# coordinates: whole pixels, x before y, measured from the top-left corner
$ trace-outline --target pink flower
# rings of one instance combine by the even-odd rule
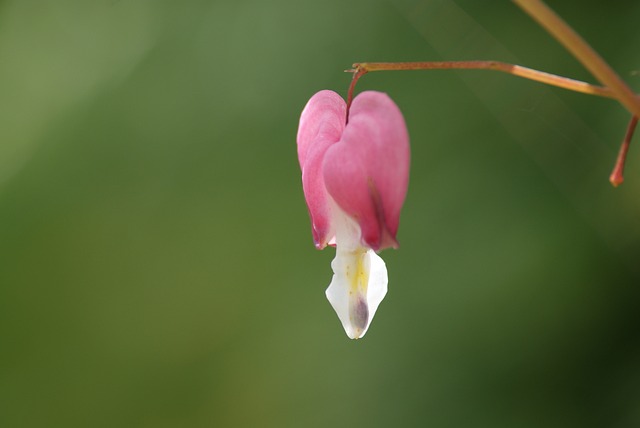
[[[398,248],[396,237],[401,209],[407,191],[410,153],[408,135],[403,117],[397,106],[386,94],[372,91],[363,92],[354,99],[350,109],[348,125],[346,121],[346,103],[337,93],[326,90],[317,93],[309,100],[301,115],[297,138],[298,152],[304,192],[312,223],[312,231],[316,247],[321,250],[328,245],[336,245],[336,257],[332,263],[334,274],[326,294],[341,321],[348,337],[359,338],[365,334],[376,310],[387,291],[387,273],[385,264],[375,252],[391,247]]]

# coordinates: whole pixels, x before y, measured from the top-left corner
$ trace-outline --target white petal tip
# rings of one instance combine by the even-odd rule
[[[387,291],[387,271],[383,260],[372,250],[348,251],[338,251],[332,265],[334,273],[331,283],[326,291],[327,298],[336,312],[348,337],[352,339],[362,338],[366,333],[377,309]]]

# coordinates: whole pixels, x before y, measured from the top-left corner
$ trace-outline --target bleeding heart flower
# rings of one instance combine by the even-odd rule
[[[399,246],[396,239],[401,208],[405,198],[408,184],[410,149],[407,130],[401,111],[386,94],[372,91],[363,92],[354,99],[349,112],[349,120],[346,124],[347,105],[336,92],[325,90],[317,93],[309,100],[301,115],[297,138],[298,155],[302,173],[303,188],[312,223],[312,231],[316,247],[321,250],[328,245],[336,245],[336,256],[332,263],[334,274],[325,294],[339,317],[348,336],[355,339],[364,336],[377,309],[387,291],[387,273],[384,261],[375,253],[386,248]]]

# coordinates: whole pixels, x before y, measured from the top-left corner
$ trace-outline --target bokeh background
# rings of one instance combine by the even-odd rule
[[[632,147],[624,186],[614,190],[607,180],[630,115],[615,102],[552,88],[506,75],[483,71],[384,72],[365,76],[357,88],[388,92],[404,112],[412,142],[411,183],[399,230],[400,250],[383,252],[390,274],[390,290],[364,340],[348,341],[323,292],[331,277],[332,248],[318,253],[313,247],[294,146],[299,115],[308,98],[319,89],[334,89],[345,96],[350,77],[342,71],[357,61],[496,59],[592,81],[585,70],[511,2],[428,0],[307,2],[290,0],[186,1],[153,0],[0,1],[0,427],[293,427],[362,426],[507,427],[640,427],[640,147]],[[636,89],[640,89],[640,5],[637,1],[590,2],[562,0],[550,2]]]

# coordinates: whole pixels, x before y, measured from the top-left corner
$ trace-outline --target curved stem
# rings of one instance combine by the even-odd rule
[[[468,69],[497,71],[577,92],[609,98],[616,98],[616,94],[611,89],[568,78],[521,66],[497,61],[435,61],[431,62],[399,62],[395,63],[383,62],[355,63],[352,70],[345,70],[354,74],[349,87],[347,99],[347,111],[346,120],[348,124],[349,112],[355,87],[360,77],[369,72],[380,71],[421,70],[448,69]]]
[[[409,62],[387,63],[382,62],[370,63],[359,63],[353,64],[354,69],[350,71],[361,75],[371,71],[408,70],[456,69],[492,70],[507,73],[512,75],[582,93],[611,98],[616,98],[616,94],[608,88],[594,85],[584,82],[517,65],[496,61],[438,61],[436,62]]]
[[[353,95],[356,84],[360,77],[367,73],[367,70],[361,69],[357,69],[353,70],[344,70],[353,73],[352,80],[349,87],[348,92],[347,98],[346,115],[346,123],[348,123],[349,117],[349,112],[351,104],[353,99]],[[355,63],[354,66],[355,68]]]
[[[538,0],[512,0],[535,20],[548,32],[555,38],[581,62],[602,84],[611,89],[617,99],[635,116],[640,116],[640,100],[619,76],[615,72],[576,32],[542,1]]]

